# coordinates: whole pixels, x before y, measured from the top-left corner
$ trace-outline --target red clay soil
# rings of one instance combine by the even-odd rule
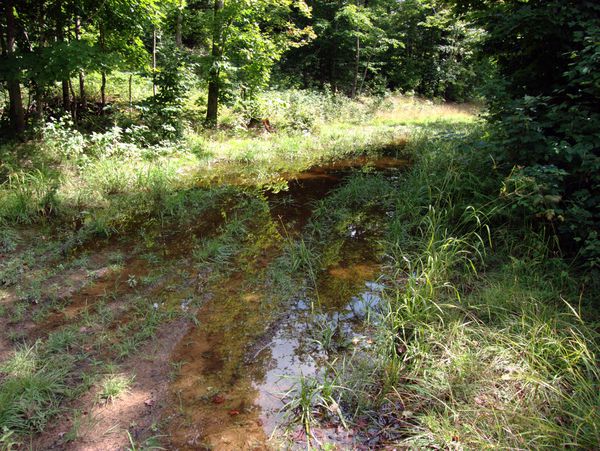
[[[130,445],[127,430],[137,445],[150,437],[160,435],[160,420],[167,406],[167,394],[171,367],[170,358],[175,346],[186,334],[190,326],[189,320],[181,319],[162,325],[155,338],[121,366],[121,372],[126,376],[135,378],[129,391],[111,402],[99,401],[96,390],[92,390],[77,400],[71,408],[79,410],[82,414],[81,426],[77,439],[65,444],[65,435],[73,426],[73,420],[69,415],[58,419],[54,426],[47,428],[33,443],[33,450],[80,450],[99,451],[127,449]]]

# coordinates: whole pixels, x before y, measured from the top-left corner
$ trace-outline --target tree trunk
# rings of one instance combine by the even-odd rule
[[[35,108],[35,119],[39,122],[43,120],[46,99],[45,98],[45,92],[44,85],[36,80],[32,80],[34,94]],[[46,18],[43,2],[42,1],[38,11],[37,29],[40,31],[39,44],[39,48],[45,48],[47,45],[47,37],[41,30],[45,30]],[[33,53],[33,48],[30,42],[29,51]]]
[[[130,74],[129,77],[128,87],[129,101],[129,108],[131,114],[132,108],[132,80],[133,74]]]
[[[179,0],[178,13],[177,11],[176,33],[176,44],[180,49],[182,46],[182,33],[183,11],[183,0]]]
[[[210,127],[216,127],[218,118],[219,77],[220,76],[219,63],[222,56],[221,36],[222,28],[219,22],[219,13],[224,7],[224,0],[215,0],[213,14],[212,56],[213,62],[209,76],[208,97],[207,108],[206,125]]]
[[[69,81],[70,80],[66,79],[62,81],[62,99],[63,109],[66,111],[70,111],[70,100],[69,85]]]
[[[367,60],[363,75],[358,91],[358,95],[361,95],[362,93],[363,87],[366,80],[371,59],[371,56],[369,56]]]
[[[101,74],[101,114],[104,114],[104,109],[106,105],[106,72],[103,70]]]
[[[70,102],[69,85],[69,81],[67,78],[63,78],[62,83],[62,104],[64,112],[70,112]],[[59,5],[56,27],[56,32],[57,40],[61,43],[65,42],[64,29],[64,23],[62,13]]]
[[[81,105],[82,110],[86,111],[87,107],[87,99],[85,89],[85,74],[83,69],[79,69],[79,97]],[[75,26],[75,35],[78,42],[81,38],[81,19],[77,16]]]
[[[351,94],[351,98],[355,98],[357,91],[358,80],[359,76],[360,54],[360,39],[357,35],[356,39],[356,43],[355,62],[352,91]]]
[[[76,101],[76,97],[72,82],[69,79],[68,83],[68,87],[71,94],[72,101],[71,104],[71,114],[74,121],[75,122],[79,121],[78,120],[78,102]]]
[[[85,88],[85,74],[83,70],[79,70],[79,94],[82,110],[86,110],[87,108],[87,98]]]
[[[16,74],[11,74],[7,83],[7,88],[9,95],[9,118],[15,134],[20,135],[25,131],[25,116],[22,99],[20,83]],[[16,41],[16,27],[14,11],[14,0],[6,0],[4,7],[5,11],[6,25],[6,46],[4,50],[9,59],[14,52]]]
[[[106,105],[106,72],[103,66],[101,73],[101,110],[100,114],[104,114],[104,110]],[[102,23],[99,28],[99,41],[102,51],[103,54],[105,50],[105,31]]]
[[[157,44],[156,27],[154,27],[153,32],[153,41],[152,56],[153,78],[153,96],[156,96],[156,48]]]

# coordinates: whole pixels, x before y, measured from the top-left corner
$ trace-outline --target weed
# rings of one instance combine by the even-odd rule
[[[60,409],[60,401],[68,395],[68,390],[64,383],[65,377],[73,366],[73,360],[65,356],[50,358],[37,344],[31,347],[21,347],[16,350],[11,358],[0,367],[1,380],[0,389],[0,426],[16,433],[23,433],[43,430],[46,424]]]
[[[73,346],[81,340],[81,335],[76,331],[75,327],[67,327],[60,330],[50,333],[45,344],[47,351],[51,353],[56,353],[67,352],[73,348]]]
[[[167,449],[160,446],[160,441],[161,435],[158,435],[150,437],[140,444],[137,444],[129,432],[130,431],[126,431],[130,445],[128,448],[128,451],[140,451],[163,450]]]
[[[121,374],[108,374],[101,383],[98,395],[99,399],[105,402],[111,402],[128,392],[134,379],[132,376],[128,376]]]
[[[337,378],[324,375],[321,380],[315,377],[301,376],[295,386],[286,393],[285,397],[289,399],[282,408],[287,414],[292,416],[294,420],[302,424],[309,438],[312,425],[316,422],[315,414],[320,410],[322,415],[324,413],[331,414],[339,419],[344,427],[346,427],[346,421],[339,405],[339,400],[335,399],[336,394],[344,389],[337,384]]]
[[[0,451],[10,451],[14,449],[14,448],[18,448],[21,443],[16,441],[13,437],[15,432],[10,430],[4,426],[0,434]]]

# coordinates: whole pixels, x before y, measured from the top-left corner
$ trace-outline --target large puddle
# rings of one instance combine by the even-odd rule
[[[278,236],[291,240],[301,237],[310,220],[315,204],[343,184],[353,172],[364,169],[393,179],[405,165],[406,161],[390,158],[371,159],[365,157],[317,167],[289,178],[287,190],[265,193],[269,211],[268,218],[255,230],[249,232],[261,252],[244,260],[244,267],[235,267],[207,283],[206,301],[197,313],[198,325],[186,335],[177,348],[172,362],[178,373],[171,385],[172,407],[168,417],[171,447],[179,449],[268,449],[289,420],[281,410],[300,377],[316,375],[324,366],[329,354],[339,352],[363,339],[361,327],[378,305],[383,287],[378,282],[380,265],[369,233],[348,226],[346,235],[338,245],[338,257],[335,262],[319,269],[308,287],[290,292],[287,298],[273,295],[272,281],[273,265],[283,252],[281,244],[262,235],[264,230],[277,230]],[[331,442],[351,444],[351,437],[342,431],[325,431]]]

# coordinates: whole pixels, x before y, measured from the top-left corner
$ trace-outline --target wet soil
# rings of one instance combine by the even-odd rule
[[[381,288],[376,282],[381,269],[367,238],[350,234],[342,247],[340,261],[328,268],[319,277],[316,293],[291,299],[282,313],[270,306],[270,288],[261,267],[250,273],[239,272],[220,280],[212,290],[212,299],[198,313],[199,326],[189,331],[175,351],[173,360],[181,365],[178,377],[171,387],[172,410],[169,420],[168,448],[185,450],[200,449],[236,450],[241,449],[267,449],[273,446],[271,435],[286,424],[281,409],[284,405],[286,396],[301,375],[314,375],[323,363],[323,350],[314,345],[321,326],[339,328],[337,339],[349,341],[360,335],[354,329],[378,302]],[[353,170],[368,165],[378,171],[395,175],[407,162],[388,158],[372,161],[365,158],[346,160],[313,168],[290,179],[286,191],[267,194],[272,218],[283,234],[299,234],[310,219],[314,204],[340,185]],[[352,440],[348,433],[336,430],[328,432],[333,442],[349,445]],[[261,259],[264,268],[279,255],[274,249]]]
[[[110,308],[117,312],[113,330],[130,322],[131,299],[141,297],[150,301],[166,299],[185,310],[188,297],[202,297],[201,306],[188,312],[197,321],[182,318],[163,324],[150,343],[122,363],[121,370],[136,377],[130,391],[111,404],[98,403],[95,390],[90,390],[67,408],[82,412],[90,419],[77,438],[67,443],[62,437],[74,425],[72,416],[63,417],[32,442],[35,449],[125,449],[128,445],[127,430],[138,444],[151,436],[160,435],[166,449],[271,449],[274,438],[287,422],[281,411],[288,393],[301,375],[314,375],[323,364],[327,352],[316,344],[324,326],[336,329],[336,347],[361,338],[360,323],[379,300],[381,287],[377,282],[381,269],[368,236],[350,233],[343,243],[338,261],[321,272],[313,289],[292,293],[284,301],[273,294],[269,271],[271,264],[283,253],[281,241],[302,235],[316,203],[342,184],[353,171],[364,168],[394,177],[408,162],[391,158],[360,157],[317,166],[299,174],[287,174],[287,190],[265,193],[269,209],[269,220],[257,223],[250,231],[252,252],[243,252],[229,270],[215,277],[209,265],[192,265],[192,250],[198,241],[216,235],[230,214],[231,202],[224,200],[221,207],[207,212],[197,221],[183,227],[155,232],[150,250],[161,253],[161,261],[153,262],[145,258],[138,235],[123,241],[100,240],[76,251],[92,253],[96,271],[91,279],[74,270],[68,289],[60,295],[66,301],[42,322],[27,321],[18,325],[31,337],[40,338],[75,321],[110,293]],[[353,439],[348,432],[336,428],[314,432],[327,435],[331,442],[350,447]],[[118,251],[125,256],[118,270],[108,270],[109,253]],[[158,274],[151,286],[140,287],[139,280]],[[9,345],[1,341],[0,358]],[[60,282],[61,274],[45,284]],[[174,274],[179,267],[184,274]],[[269,230],[278,231],[272,238]]]

